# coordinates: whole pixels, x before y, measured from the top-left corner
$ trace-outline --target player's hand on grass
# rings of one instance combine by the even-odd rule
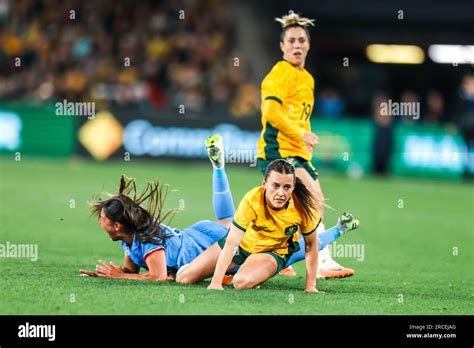
[[[314,286],[306,286],[304,291],[307,292],[311,292],[324,293],[324,292],[317,290],[318,289]]]
[[[80,273],[83,275],[94,277],[98,277],[98,276],[97,272],[85,270],[84,269],[80,269]]]
[[[113,262],[108,263],[102,260],[98,260],[101,265],[96,265],[96,271],[99,277],[112,278],[120,278],[125,274],[120,266],[117,265],[112,263]]]
[[[223,286],[221,285],[223,284],[215,284],[211,283],[207,288],[209,290],[224,290]]]

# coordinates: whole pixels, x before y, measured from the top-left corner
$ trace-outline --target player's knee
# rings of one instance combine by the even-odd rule
[[[196,282],[196,278],[190,271],[188,265],[186,265],[181,268],[180,269],[176,275],[176,281],[177,283],[186,284],[192,284]]]
[[[234,277],[233,284],[235,289],[249,289],[254,287],[257,285],[249,276],[245,275],[237,275],[235,276]]]
[[[189,274],[187,273],[190,273],[185,271],[180,274],[176,276],[176,282],[182,284],[191,284],[195,283],[195,279]]]

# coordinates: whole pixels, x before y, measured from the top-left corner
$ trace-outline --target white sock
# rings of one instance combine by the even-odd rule
[[[329,249],[326,245],[326,247],[319,251],[318,254],[318,266],[322,266],[328,259],[331,259],[331,255],[330,254]]]

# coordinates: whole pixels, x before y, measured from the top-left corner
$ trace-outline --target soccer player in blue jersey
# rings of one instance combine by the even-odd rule
[[[99,215],[98,222],[113,241],[120,241],[125,255],[122,267],[100,260],[95,272],[80,270],[83,274],[93,276],[142,280],[171,280],[173,274],[182,266],[189,263],[203,251],[220,239],[225,236],[233,215],[234,207],[230,191],[225,173],[220,173],[220,178],[215,179],[219,185],[215,185],[214,204],[219,208],[215,211],[218,221],[202,220],[182,230],[168,226],[163,223],[167,216],[162,216],[162,209],[167,190],[156,181],[148,183],[144,191],[137,198],[135,180],[121,176],[119,194],[105,201],[95,202],[92,206],[92,213]],[[140,205],[145,202],[149,203],[146,210]],[[146,268],[147,272],[139,274],[140,268]],[[173,214],[173,210],[166,215]]]
[[[235,210],[231,192],[224,166],[224,149],[222,139],[218,134],[206,139],[206,145],[213,168],[213,206],[217,221],[202,220],[182,230],[168,226],[163,223],[175,210],[173,210],[162,216],[162,210],[166,196],[166,187],[160,186],[157,181],[149,182],[142,193],[137,196],[135,180],[121,176],[119,194],[105,201],[97,201],[92,204],[92,213],[98,215],[98,223],[113,241],[120,241],[125,254],[122,266],[100,260],[95,271],[79,270],[82,274],[96,277],[167,281],[173,279],[173,275],[218,241],[225,237],[232,222]],[[349,223],[352,229],[357,228],[359,222],[346,214],[339,220],[338,225],[318,235],[319,249],[325,247],[346,231]],[[287,266],[304,259],[304,241],[300,239],[302,248],[288,260]],[[224,284],[230,283],[231,276],[224,278]],[[140,268],[147,269],[145,273],[139,273]],[[146,202],[147,209],[140,206]]]

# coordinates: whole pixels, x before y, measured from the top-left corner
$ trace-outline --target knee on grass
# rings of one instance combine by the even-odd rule
[[[251,277],[244,275],[240,275],[236,274],[233,280],[233,284],[235,289],[248,289],[255,288],[258,284]]]
[[[186,284],[193,284],[199,281],[196,276],[191,273],[188,267],[188,265],[184,265],[184,266],[180,268],[176,275],[176,281],[177,283]]]

